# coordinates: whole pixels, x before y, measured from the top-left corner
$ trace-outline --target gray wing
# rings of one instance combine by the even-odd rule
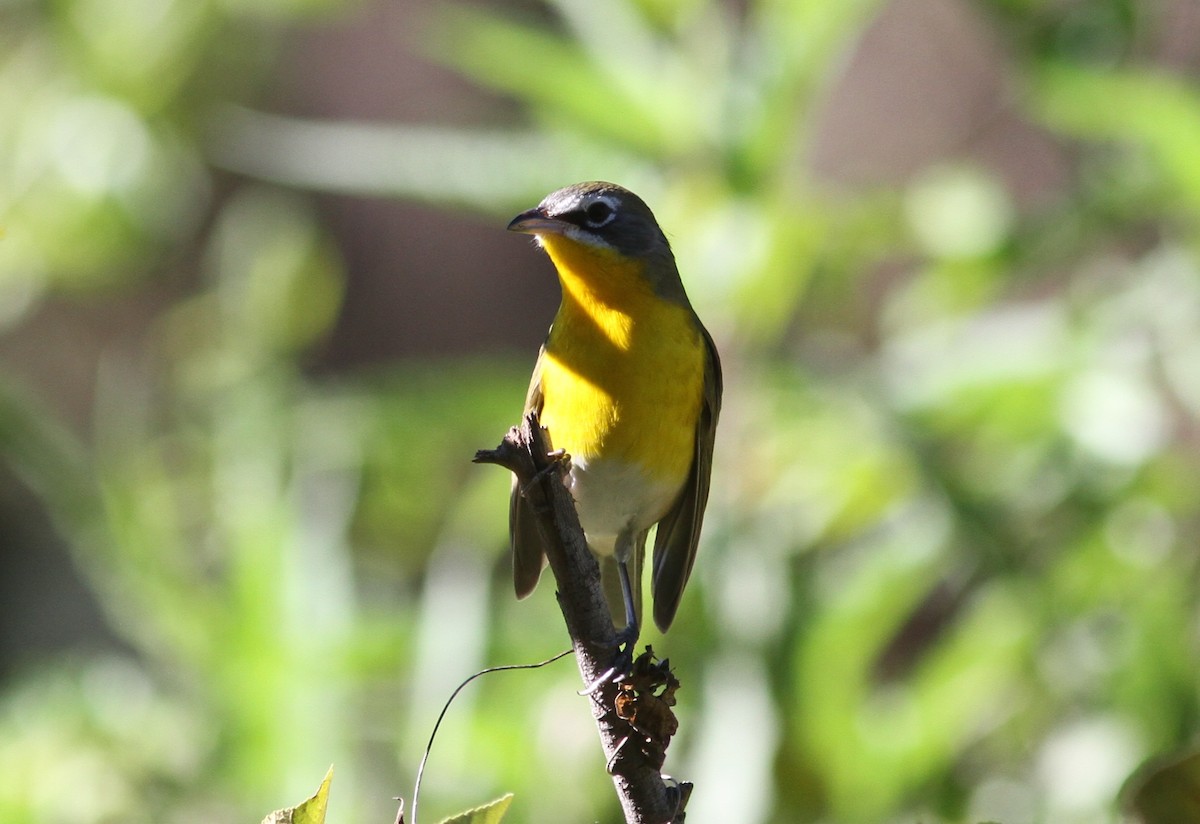
[[[679,499],[659,523],[654,545],[652,584],[654,620],[661,631],[665,632],[673,621],[694,562],[709,491],[713,448],[723,389],[723,382],[720,361],[711,337],[697,319],[707,352],[702,406],[696,429],[695,450],[691,470]]]
[[[510,541],[513,553],[513,578],[516,595],[519,599],[527,597],[535,589],[546,561],[544,549],[534,516],[527,501],[521,493],[514,475],[510,496]],[[541,413],[543,402],[541,387],[541,366],[545,351],[543,347],[539,354],[528,391],[525,406],[525,414],[534,411]]]

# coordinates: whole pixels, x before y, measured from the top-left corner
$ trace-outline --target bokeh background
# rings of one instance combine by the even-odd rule
[[[438,709],[460,679],[487,665],[541,660],[567,644],[550,585],[518,604],[509,592],[505,472],[469,462],[518,420],[530,366],[558,299],[550,264],[504,223],[561,184],[598,177],[626,184],[648,200],[674,243],[686,286],[724,356],[726,393],[702,555],[672,634],[647,638],[678,668],[681,727],[666,769],[697,784],[688,822],[1100,822],[1125,820],[1140,766],[1190,750],[1200,729],[1200,84],[1200,6],[1190,0],[516,0],[488,3],[368,0],[6,0],[0,7],[0,814],[4,822],[247,822],[306,797],[335,763],[331,822],[389,822],[411,782]],[[421,798],[428,821],[513,790],[512,822],[619,820],[573,665],[477,681],[454,705],[437,741]]]

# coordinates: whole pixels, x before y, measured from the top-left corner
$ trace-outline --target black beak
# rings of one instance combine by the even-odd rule
[[[530,234],[540,234],[544,233],[563,234],[569,224],[561,220],[546,215],[542,209],[538,207],[522,212],[512,219],[507,227],[508,231]]]

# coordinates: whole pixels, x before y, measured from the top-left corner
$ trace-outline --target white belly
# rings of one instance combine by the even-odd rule
[[[664,516],[680,492],[680,485],[653,480],[639,467],[621,462],[601,460],[585,461],[572,457],[569,481],[572,494],[576,501],[578,514],[591,551],[600,556],[614,555],[618,535],[625,532],[636,533],[650,527]]]

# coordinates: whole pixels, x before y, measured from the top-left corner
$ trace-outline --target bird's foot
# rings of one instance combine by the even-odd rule
[[[542,496],[530,495],[528,491],[539,483],[552,472],[562,472],[561,466],[565,463],[566,471],[570,469],[570,456],[565,450],[560,448],[547,453],[548,464],[536,472],[529,482],[521,487],[521,494],[537,514],[542,515],[555,512],[553,506]]]
[[[612,667],[615,671],[614,681],[619,683],[631,673],[634,660],[634,649],[640,637],[640,628],[635,624],[631,624],[617,631],[617,650]]]
[[[633,652],[640,634],[638,626],[634,625],[619,629],[616,634],[617,640],[616,651],[609,667],[585,687],[579,694],[585,696],[590,695],[607,682],[619,684],[631,674],[634,661]]]

